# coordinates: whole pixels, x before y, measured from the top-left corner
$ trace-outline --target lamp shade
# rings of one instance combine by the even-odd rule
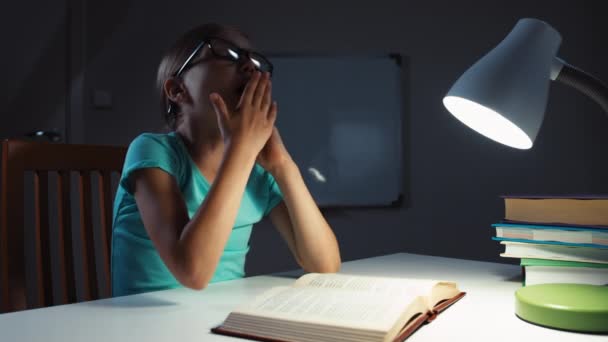
[[[468,69],[453,85],[443,100],[444,105],[452,115],[468,126],[485,136],[503,144],[521,149],[528,149],[532,146],[543,120],[548,95],[552,65],[561,41],[560,33],[544,22],[536,19],[520,19],[510,33],[492,50]]]

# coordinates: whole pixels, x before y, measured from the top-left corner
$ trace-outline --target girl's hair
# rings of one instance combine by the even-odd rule
[[[208,23],[193,28],[182,35],[177,40],[163,56],[159,65],[157,73],[156,87],[160,97],[160,106],[163,119],[169,128],[174,131],[177,127],[178,117],[180,110],[176,103],[171,104],[164,91],[164,83],[173,76],[200,42],[204,39],[211,37],[218,36],[226,32],[235,32],[248,39],[248,36],[238,29],[236,27],[214,23]],[[172,108],[171,113],[167,110],[170,104]]]

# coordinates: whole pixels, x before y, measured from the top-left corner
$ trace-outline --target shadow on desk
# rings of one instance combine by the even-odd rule
[[[502,280],[506,282],[510,282],[523,283],[523,274],[521,270],[514,272],[494,271],[493,274],[501,278],[502,278]]]
[[[502,281],[523,284],[523,274],[520,268],[513,269],[509,268],[508,270],[501,268],[497,269],[490,269],[487,275],[492,275]],[[303,270],[299,269],[290,271],[274,273],[271,275],[275,277],[294,279],[294,280],[307,273]],[[370,270],[366,271],[367,275],[384,276],[391,276],[391,273],[390,269],[384,268],[376,268],[379,270],[379,274],[374,274]],[[427,279],[439,279],[441,275],[429,275]],[[432,269],[433,265],[429,267],[425,267],[425,270]],[[481,262],[471,260],[471,263],[476,263]],[[401,277],[407,278],[407,275],[401,275]],[[509,264],[503,264],[505,265],[512,266]],[[455,273],[458,273],[457,269]],[[343,270],[341,273],[345,273]],[[352,274],[358,274],[356,272]]]
[[[162,307],[177,306],[179,303],[166,300],[155,297],[153,292],[138,295],[110,298],[104,300],[85,302],[81,304],[96,307],[104,307],[127,308],[145,308]]]
[[[301,269],[298,270],[290,271],[275,273],[272,274],[273,277],[286,278],[293,279],[297,279],[301,276],[308,273]]]

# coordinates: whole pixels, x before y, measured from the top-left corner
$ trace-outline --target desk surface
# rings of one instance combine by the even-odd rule
[[[183,288],[53,307],[0,315],[0,341],[7,341],[181,341],[240,341],[233,338],[210,334],[210,328],[222,322],[231,310],[272,286],[290,285],[301,272],[289,272],[275,275],[259,276],[212,284],[202,291],[195,291]],[[517,318],[514,313],[514,292],[521,285],[520,266],[400,253],[343,263],[340,273],[399,277],[455,280],[467,295],[430,324],[422,327],[407,342],[434,341],[608,341],[608,336],[573,333],[549,329],[526,323]]]

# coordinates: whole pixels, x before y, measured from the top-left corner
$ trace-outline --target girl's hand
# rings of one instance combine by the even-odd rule
[[[209,97],[217,116],[219,129],[226,144],[235,144],[242,148],[248,149],[253,155],[257,155],[264,146],[272,134],[277,112],[277,107],[276,102],[271,101],[271,86],[268,73],[262,74],[256,70],[248,82],[234,112],[230,112],[221,96],[216,93],[212,93]]]
[[[292,161],[291,157],[281,139],[278,129],[274,127],[272,134],[259,154],[256,161],[265,169],[272,174],[275,175],[278,170]]]

